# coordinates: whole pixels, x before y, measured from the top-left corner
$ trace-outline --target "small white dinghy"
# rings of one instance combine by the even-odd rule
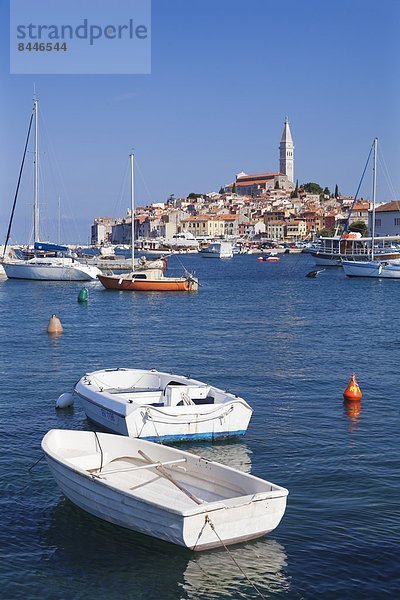
[[[138,439],[103,433],[85,431],[51,430],[43,438],[42,445],[49,467],[57,483],[67,498],[84,510],[102,519],[129,529],[194,550],[203,550],[261,537],[276,528],[284,515],[288,490],[282,487],[256,477],[178,449]]]
[[[112,432],[153,441],[172,442],[183,440],[210,440],[240,436],[245,434],[252,414],[252,409],[245,400],[233,394],[193,379],[173,374],[152,370],[120,369],[106,369],[88,373],[79,380],[75,386],[75,391],[82,399],[83,407],[88,418]]]

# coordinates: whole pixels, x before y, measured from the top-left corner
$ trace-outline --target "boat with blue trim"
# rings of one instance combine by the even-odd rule
[[[100,370],[88,373],[77,382],[74,389],[82,401],[84,410],[88,418],[111,432],[154,441],[211,440],[241,436],[245,434],[252,414],[252,409],[244,399],[229,392],[188,377],[155,370],[146,370],[122,368]]]

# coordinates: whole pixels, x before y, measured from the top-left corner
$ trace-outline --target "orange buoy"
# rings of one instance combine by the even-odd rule
[[[50,319],[48,324],[47,331],[50,334],[60,334],[63,332],[63,328],[61,323],[57,315],[53,314]]]
[[[362,397],[362,393],[356,380],[355,373],[353,373],[350,381],[346,389],[343,394],[345,400],[354,400],[359,401]]]

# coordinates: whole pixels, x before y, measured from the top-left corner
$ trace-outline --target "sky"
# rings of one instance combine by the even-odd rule
[[[34,85],[41,106],[41,237],[55,242],[60,228],[60,242],[88,242],[92,220],[100,216],[123,216],[130,202],[127,181],[128,155],[133,149],[136,159],[136,205],[165,201],[171,193],[178,197],[219,190],[220,186],[232,182],[236,173],[275,172],[279,167],[279,144],[286,115],[289,119],[295,147],[295,178],[301,183],[314,181],[333,190],[337,183],[342,194],[354,196],[374,137],[378,137],[382,157],[382,175],[378,175],[378,201],[400,200],[400,0],[337,0],[328,3],[317,0],[246,0],[153,0],[151,7],[151,74],[23,75],[10,74],[9,53],[9,1],[0,0],[0,243],[4,243],[31,111]],[[12,243],[28,243],[32,227],[32,149],[30,145],[11,237]],[[370,197],[371,177],[367,174],[360,196]],[[94,0],[81,0],[82,5]]]

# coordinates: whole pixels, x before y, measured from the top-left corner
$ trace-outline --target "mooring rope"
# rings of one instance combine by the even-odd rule
[[[206,523],[208,523],[222,545],[227,552],[231,559],[245,578],[248,582],[253,588],[260,597],[265,599],[266,598],[252,581],[239,564],[230,551],[227,546],[221,538],[216,530],[214,525],[207,514],[205,517],[205,522],[199,536],[200,537]]]

